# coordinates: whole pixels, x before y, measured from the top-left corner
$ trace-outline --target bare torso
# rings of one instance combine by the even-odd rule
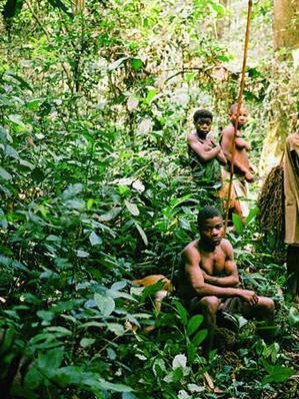
[[[187,136],[188,144],[189,148],[191,149],[190,143],[195,142],[202,144],[204,150],[207,151],[214,147],[216,144],[214,139],[212,135],[208,134],[206,138],[199,138],[196,132],[192,132]]]
[[[201,269],[211,276],[217,276],[222,274],[225,270],[225,262],[227,258],[227,252],[225,246],[225,241],[227,240],[222,240],[219,246],[216,247],[213,252],[207,252],[203,250],[200,246],[199,240],[195,240],[189,244],[187,248],[189,247],[195,251],[195,253],[197,252],[199,260],[198,265]]]
[[[234,158],[234,162],[235,161],[242,164],[246,169],[250,169],[250,163],[247,151],[243,148],[244,149],[239,149],[236,147]],[[238,169],[237,167],[237,171],[241,171]]]
[[[211,279],[222,278],[232,274],[232,257],[233,257],[231,245],[226,239],[222,239],[219,245],[217,245],[213,251],[206,251],[201,246],[200,240],[194,240],[184,249],[183,256],[192,257],[194,264],[194,266],[203,277],[205,281],[211,283]],[[179,286],[179,295],[187,299],[198,294],[193,290],[189,272],[183,264],[180,271]],[[235,278],[238,282],[238,276],[237,271],[235,268],[234,271]]]
[[[243,169],[250,170],[250,163],[247,150],[244,147],[240,148],[237,144],[238,139],[241,139],[242,137],[241,133],[238,130],[236,138],[236,142],[234,158],[235,172],[244,175]],[[234,128],[232,125],[230,125],[224,129],[222,133],[222,138],[221,145],[225,154],[229,154],[231,158],[233,150]],[[237,166],[240,164],[241,168]]]

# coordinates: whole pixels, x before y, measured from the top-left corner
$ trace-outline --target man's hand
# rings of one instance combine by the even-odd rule
[[[221,146],[217,144],[216,143],[214,140],[210,139],[207,143],[206,145],[206,149],[209,150],[217,148],[215,149],[219,150],[217,152],[218,154],[221,150]]]
[[[211,278],[210,278],[211,276],[204,271],[205,270],[201,269],[204,280],[206,283],[211,283]]]
[[[254,179],[254,177],[252,173],[248,171],[245,173],[245,178],[247,182],[252,182]]]
[[[239,296],[252,306],[256,306],[258,303],[258,297],[256,293],[254,291],[250,290],[241,289],[239,295]]]
[[[210,137],[209,140],[209,142],[213,145],[211,146],[216,147],[217,145],[216,141],[215,141],[214,137]]]
[[[208,138],[206,144],[208,149],[211,149],[217,146],[217,145],[214,139],[212,138]]]
[[[251,151],[251,146],[248,142],[244,142],[244,147],[246,150],[247,151]]]

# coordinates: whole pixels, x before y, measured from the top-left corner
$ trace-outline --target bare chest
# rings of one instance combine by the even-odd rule
[[[223,251],[219,250],[214,253],[204,254],[201,255],[200,267],[207,273],[212,276],[216,276],[221,274],[224,271],[225,267],[224,268],[225,264],[226,257]]]

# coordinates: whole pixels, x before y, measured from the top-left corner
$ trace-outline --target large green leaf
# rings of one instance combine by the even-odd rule
[[[134,216],[138,216],[140,213],[140,212],[136,204],[130,202],[126,200],[125,199],[125,204],[130,213]]]
[[[0,255],[0,264],[5,266],[9,268],[14,268],[27,272],[29,272],[29,270],[25,265],[18,261],[2,255]]]
[[[184,306],[179,302],[177,301],[175,301],[175,305],[178,313],[183,324],[186,325],[187,325],[188,319],[188,313]]]
[[[25,387],[27,387],[31,389],[35,389],[38,388],[45,379],[44,375],[39,371],[37,367],[31,367],[25,376],[24,383],[25,383]]]
[[[107,222],[111,221],[117,217],[121,211],[123,209],[120,207],[116,207],[105,213],[101,215],[97,216],[97,219],[102,222]]]
[[[140,225],[136,222],[135,221],[135,225],[143,241],[146,246],[148,245],[148,240],[146,235],[144,231]]]
[[[102,243],[102,239],[94,232],[92,232],[89,237],[89,240],[92,246],[101,245]]]
[[[124,329],[123,325],[119,323],[107,323],[107,327],[109,331],[113,332],[115,335],[119,336],[123,335],[125,330]]]
[[[43,373],[49,372],[51,374],[53,370],[56,370],[61,364],[63,359],[64,353],[64,349],[65,348],[61,347],[60,348],[56,348],[48,351],[44,353],[39,353],[38,359],[37,361],[37,365],[42,371],[43,369]]]
[[[196,334],[192,340],[192,344],[195,346],[199,346],[205,339],[206,338],[208,333],[206,329],[202,329],[204,330],[201,330]]]
[[[86,348],[94,344],[96,340],[93,338],[82,338],[80,342],[80,346],[84,348]]]
[[[62,194],[62,198],[63,200],[67,200],[72,198],[76,196],[81,193],[83,189],[83,185],[80,183],[75,183],[77,184],[72,184],[68,186],[66,190],[64,190]]]
[[[279,365],[273,365],[269,364],[265,359],[263,362],[263,366],[264,366],[268,373],[268,375],[263,378],[262,383],[264,385],[268,383],[281,383],[287,381],[291,376],[295,374],[295,370],[294,369]]]
[[[188,336],[191,336],[199,327],[202,323],[204,318],[203,315],[195,315],[188,321],[187,328],[187,332]]]
[[[4,180],[8,181],[12,179],[12,175],[4,169],[5,168],[0,167],[0,178],[2,178]]]
[[[102,388],[109,391],[118,392],[131,392],[135,390],[126,385],[117,383],[113,383],[100,379],[100,383]]]
[[[244,225],[241,218],[237,214],[233,213],[232,216],[233,223],[236,231],[239,235],[242,235],[244,230]]]
[[[5,147],[5,155],[9,156],[10,157],[18,160],[20,158],[18,152],[11,146],[7,144]]]
[[[105,296],[98,293],[95,293],[94,296],[94,300],[97,306],[103,315],[103,316],[107,317],[111,315],[115,308],[115,303],[112,297],[108,296]]]
[[[299,325],[299,314],[298,310],[294,307],[291,307],[289,311],[288,318],[288,320],[291,326],[294,326]]]

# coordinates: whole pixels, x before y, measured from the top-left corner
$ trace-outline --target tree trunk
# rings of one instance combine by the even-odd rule
[[[224,34],[224,19],[221,19],[217,21],[216,26],[216,34],[218,39],[222,38]],[[220,0],[220,3],[226,7],[227,7],[228,3],[228,0]]]
[[[299,47],[299,0],[274,0],[273,27],[273,36],[275,49],[279,49],[283,47],[289,48],[291,49]]]

